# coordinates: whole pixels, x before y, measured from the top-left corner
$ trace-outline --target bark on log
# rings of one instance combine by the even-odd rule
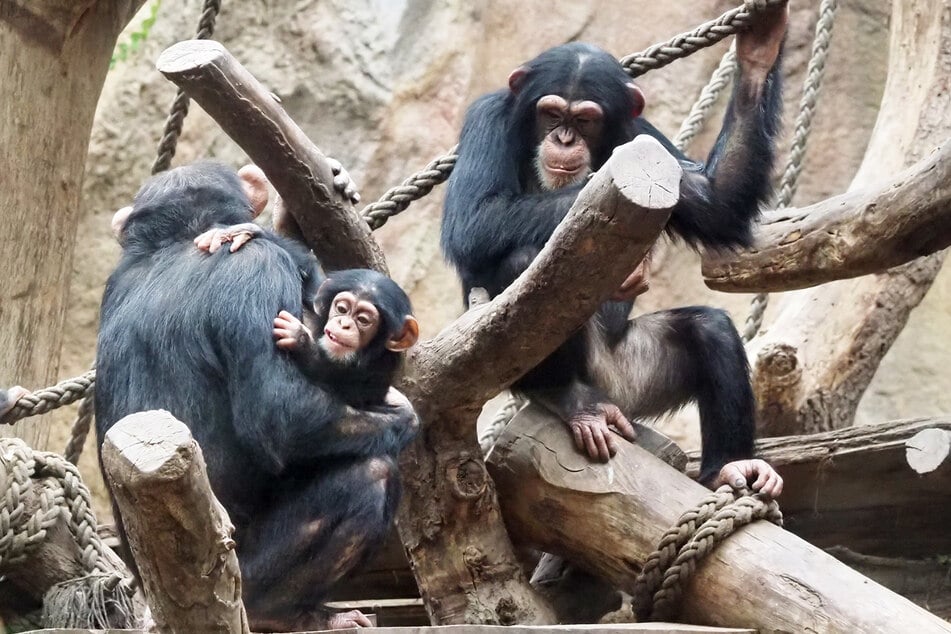
[[[349,268],[371,268],[387,273],[386,263],[380,248],[370,235],[370,228],[354,209],[352,204],[334,189],[331,168],[327,158],[291,119],[275,99],[220,43],[209,40],[191,40],[178,43],[162,53],[157,62],[158,70],[204,109],[265,173],[282,198],[285,206],[301,228],[305,241],[314,251],[323,266],[330,270]]]
[[[951,246],[951,140],[885,185],[863,188],[799,209],[785,209],[773,212],[757,227],[752,247],[737,253],[707,253],[703,259],[702,270],[707,285],[716,290],[730,292],[773,292],[795,290],[837,280],[881,272]]]
[[[107,433],[101,451],[103,469],[120,511],[132,553],[142,578],[145,593],[159,631],[171,633],[204,632],[247,634],[249,630],[241,595],[241,580],[232,536],[233,527],[225,510],[212,494],[200,448],[185,425],[164,410],[132,414],[117,422]]]
[[[776,436],[829,430],[852,425],[856,408],[880,362],[904,326],[911,310],[921,301],[941,267],[945,253],[937,253],[881,274],[827,284],[815,289],[790,293],[783,298],[778,317],[765,334],[753,340],[747,349],[754,371],[754,384],[759,404],[758,418],[759,436]],[[849,190],[858,190],[886,181],[951,136],[951,94],[946,87],[951,66],[951,0],[893,0],[889,71],[879,116],[863,162]]]
[[[655,141],[643,136],[619,149],[580,194],[574,206],[529,270],[493,301],[469,312],[431,341],[418,345],[401,386],[417,407],[423,421],[422,433],[402,457],[405,493],[398,524],[403,543],[410,555],[419,587],[434,624],[480,623],[525,624],[554,622],[550,610],[527,584],[499,514],[494,485],[486,473],[474,427],[481,405],[560,345],[634,269],[662,230],[679,195],[681,171],[678,163]],[[578,271],[599,271],[597,276],[578,275]]]
[[[786,528],[820,548],[843,546],[866,555],[915,558],[951,553],[951,461],[950,456],[951,418],[900,421],[855,427],[807,436],[795,436],[765,439],[757,442],[756,454],[775,467],[785,480],[781,503]],[[692,454],[687,473],[694,476],[699,472],[699,454]]]
[[[0,248],[3,276],[0,292],[0,385],[46,386],[56,382],[62,343],[76,231],[79,222],[82,182],[95,109],[119,33],[145,0],[44,0],[3,0],[0,4],[0,74],[4,97],[0,117],[0,145],[3,149],[3,195],[0,199],[0,223],[5,229]],[[28,427],[18,426],[14,431],[37,449],[45,448],[49,422],[30,422]]]
[[[488,467],[503,500],[506,522],[514,538],[577,561],[630,592],[638,570],[666,530],[675,523],[682,512],[692,508],[710,492],[634,444],[624,443],[609,464],[592,463],[576,451],[567,430],[525,410],[510,423],[488,458]],[[681,620],[700,624],[748,627],[762,631],[814,632],[951,632],[951,625],[868,579],[793,534],[767,522],[756,522],[733,534],[717,547],[717,551],[699,562],[684,590]]]

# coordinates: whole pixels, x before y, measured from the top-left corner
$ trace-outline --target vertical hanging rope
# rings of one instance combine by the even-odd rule
[[[178,139],[181,133],[184,120],[187,115],[190,101],[182,89],[179,89],[171,107],[158,148],[157,155],[152,167],[152,175],[168,169],[175,154]],[[207,39],[212,36],[221,4],[220,0],[205,0],[195,39]]]
[[[810,61],[808,65],[791,147],[774,206],[778,209],[788,206],[797,191],[803,163],[821,88],[838,4],[837,0],[823,0],[820,6]],[[744,342],[750,341],[758,332],[762,324],[769,297],[767,293],[758,293],[752,301],[750,313],[746,321],[742,335]]]

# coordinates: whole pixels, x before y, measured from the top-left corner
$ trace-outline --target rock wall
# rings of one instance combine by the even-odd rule
[[[592,41],[619,56],[635,52],[735,6],[734,0],[696,0],[688,3],[503,1],[334,0],[273,1],[269,2],[224,2],[215,36],[280,98],[291,115],[324,151],[342,161],[359,184],[366,203],[455,144],[466,106],[476,95],[503,86],[510,70],[546,47],[572,40]],[[83,219],[79,232],[71,293],[73,309],[68,318],[69,340],[63,354],[60,376],[74,376],[93,361],[99,301],[104,282],[119,254],[108,227],[112,212],[127,203],[149,171],[174,88],[154,70],[154,60],[165,47],[193,33],[200,10],[200,0],[165,1],[152,31],[141,50],[110,72],[97,114],[85,179]],[[887,54],[889,3],[884,0],[865,0],[840,6],[827,77],[796,203],[809,203],[843,190],[861,160],[882,92]],[[951,326],[947,305],[951,291],[951,273],[945,271],[884,363],[858,414],[862,422],[951,411],[951,375],[935,371],[951,358],[951,343],[938,333]],[[444,265],[437,246],[442,189],[438,189],[377,232],[396,278],[411,293],[425,336],[433,335],[461,311],[461,298],[453,272]],[[647,117],[672,136],[727,46],[723,44],[639,79],[648,97]],[[640,302],[642,311],[702,302],[727,308],[739,323],[746,317],[749,296],[712,293],[702,285],[696,255],[672,245],[659,256],[651,292]],[[787,131],[794,121],[819,3],[793,0],[785,63]],[[239,166],[247,158],[195,105],[186,122],[175,164],[209,156]],[[51,447],[65,446],[71,412],[57,412]],[[703,157],[720,127],[715,124],[695,141],[690,153]],[[90,483],[98,479],[94,449],[90,442],[81,466]],[[673,425],[674,436],[695,445],[696,425]]]

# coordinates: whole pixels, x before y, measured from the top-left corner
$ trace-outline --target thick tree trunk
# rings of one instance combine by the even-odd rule
[[[212,492],[200,448],[185,425],[164,410],[131,414],[115,424],[107,433],[102,448],[102,465],[123,519],[123,523],[158,630],[170,633],[201,632],[228,634],[247,634],[249,628],[241,596],[241,581],[230,519]]]
[[[634,578],[667,529],[675,524],[680,515],[703,500],[710,492],[636,445],[625,443],[608,464],[593,463],[576,451],[569,433],[533,408],[525,409],[509,424],[487,459],[489,471],[497,485],[507,525],[514,540],[575,560],[630,593],[634,590]],[[761,520],[736,531],[699,562],[684,588],[680,620],[691,623],[751,628],[767,632],[882,632],[949,633],[951,625],[872,581],[786,530]]]
[[[753,340],[748,347],[759,404],[758,421],[760,436],[784,435],[837,429],[852,424],[857,406],[883,357],[905,325],[910,311],[921,301],[941,267],[945,253],[937,253],[884,273],[825,285],[819,288],[791,293],[783,298],[779,315],[765,334]],[[892,15],[889,72],[880,113],[863,162],[849,190],[876,186],[924,156],[951,135],[951,95],[946,84],[951,67],[951,0],[894,0]]]
[[[0,223],[4,228],[4,238],[0,242],[0,262],[4,263],[0,289],[0,385],[20,384],[35,388],[56,383],[59,361],[83,175],[93,116],[118,34],[145,0],[1,0],[0,5],[0,74],[5,96],[0,114],[0,145],[3,149],[3,195],[0,199]],[[33,447],[45,445],[45,425],[31,422],[28,429],[19,430]]]

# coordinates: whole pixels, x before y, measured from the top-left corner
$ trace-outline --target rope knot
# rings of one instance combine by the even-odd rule
[[[777,502],[758,493],[752,494],[746,489],[733,490],[729,485],[724,485],[705,498],[694,508],[683,512],[676,525],[663,534],[656,550],[648,556],[641,572],[635,581],[633,603],[638,622],[675,620],[676,613],[686,582],[693,574],[700,559],[714,550],[716,546],[740,528],[757,520],[764,519],[781,526],[782,518]]]

